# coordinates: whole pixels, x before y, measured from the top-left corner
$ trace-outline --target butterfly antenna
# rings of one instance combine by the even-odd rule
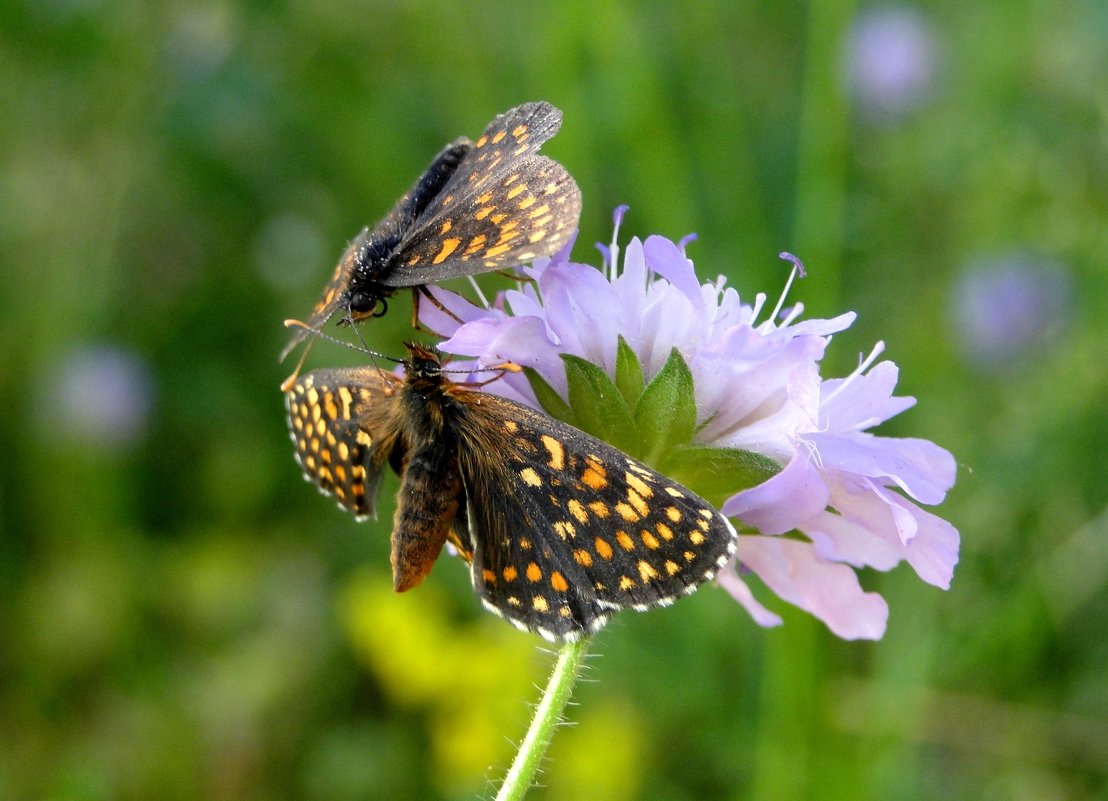
[[[324,340],[336,345],[376,358],[397,363],[404,363],[404,359],[389,356],[370,349],[359,333],[360,345],[339,339],[316,329],[299,320],[289,319],[284,322],[285,327],[312,337]],[[297,367],[297,371],[282,386],[283,390],[286,384],[291,385],[304,361],[307,352],[307,348]]]
[[[352,325],[353,330],[364,351],[373,355],[373,351],[369,347],[359,327]]]
[[[318,313],[309,318],[315,323],[314,327],[299,321],[286,321],[286,327],[296,329],[296,334],[281,352],[279,360],[283,362],[293,350],[311,334],[319,334],[319,330],[331,319],[337,309],[336,305],[324,315]],[[308,345],[293,376],[297,374],[305,359],[310,346]],[[289,325],[290,322],[295,322],[297,325]]]
[[[286,393],[290,391],[295,383],[305,362],[307,356],[315,340],[309,340],[300,357],[293,372],[284,380],[280,386],[281,390]],[[286,352],[282,358],[288,353]],[[286,321],[286,324],[291,321]]]

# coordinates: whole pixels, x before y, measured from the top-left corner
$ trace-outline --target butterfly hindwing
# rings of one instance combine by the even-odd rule
[[[324,494],[334,497],[342,507],[362,518],[374,516],[376,512],[376,497],[382,469],[392,450],[397,434],[395,419],[395,398],[403,380],[376,368],[350,368],[331,370],[317,370],[300,377],[286,395],[287,416],[290,432],[305,479],[315,484]]]
[[[508,400],[485,394],[479,406],[465,401],[466,425],[460,427],[458,455],[467,501],[469,536],[472,543],[474,587],[488,607],[521,626],[561,640],[600,628],[612,610],[666,605],[713,577],[734,551],[737,535],[726,518],[697,495],[613,447],[570,426]]]

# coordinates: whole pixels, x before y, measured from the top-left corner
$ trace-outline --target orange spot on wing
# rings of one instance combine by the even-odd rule
[[[441,263],[451,255],[458,247],[461,243],[461,239],[454,237],[443,240],[441,249],[434,259],[432,263],[437,265]]]
[[[580,502],[575,499],[571,499],[567,504],[567,509],[579,523],[586,524],[588,521],[588,514]]]
[[[502,244],[490,248],[483,254],[485,258],[491,258],[502,254],[511,249],[511,244]]]

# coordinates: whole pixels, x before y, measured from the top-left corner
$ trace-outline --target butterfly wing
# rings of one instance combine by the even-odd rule
[[[573,427],[508,400],[454,386],[451,391],[462,399],[463,418],[458,425],[458,460],[466,498],[466,532],[471,545],[473,586],[486,607],[517,625],[553,640],[572,639],[600,628],[614,610],[667,605],[712,578],[734,552],[738,536],[728,520],[701,497],[613,447]]]
[[[286,394],[287,421],[305,479],[313,482],[323,494],[334,497],[340,505],[362,519],[375,515],[377,494],[382,468],[391,455],[398,438],[397,394],[402,386],[402,379],[377,368],[347,368],[315,371],[301,376]]]
[[[520,105],[495,118],[439,192],[404,235],[381,282],[392,287],[419,285],[514,265],[553,254],[569,241],[578,227],[582,201],[577,184],[562,165],[537,153],[540,146],[557,132],[562,122],[562,112],[545,101]]]

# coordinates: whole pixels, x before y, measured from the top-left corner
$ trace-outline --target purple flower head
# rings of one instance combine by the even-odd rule
[[[884,348],[880,343],[849,377],[823,380],[818,365],[834,334],[850,327],[856,315],[848,312],[832,319],[801,320],[802,303],[782,315],[780,302],[768,312],[764,293],[745,304],[722,277],[703,284],[680,246],[658,235],[641,242],[633,238],[622,255],[615,239],[604,251],[604,269],[567,261],[568,249],[523,271],[531,281],[501,294],[491,308],[481,308],[440,287],[430,287],[435,297],[457,320],[429,303],[421,305],[421,323],[449,338],[438,346],[444,351],[473,358],[475,370],[510,361],[528,368],[565,401],[570,400],[565,355],[576,356],[599,367],[615,380],[621,339],[637,357],[646,383],[656,376],[676,349],[693,377],[697,422],[690,444],[743,451],[773,466],[771,477],[752,486],[738,474],[720,496],[722,512],[742,524],[736,559],[718,580],[762,626],[779,625],[782,620],[759,603],[743,577],[753,572],[776,595],[822,619],[839,637],[878,639],[884,632],[888,611],[884,599],[861,588],[856,571],[865,566],[887,571],[904,560],[928,583],[947,588],[957,559],[959,537],[953,526],[918,506],[939,504],[954,481],[955,465],[950,453],[926,440],[876,436],[867,430],[915,404],[914,399],[893,396],[898,370],[891,361],[875,361]],[[536,407],[540,406],[533,383],[523,373],[509,373],[486,389]]]
[[[925,17],[917,10],[908,6],[887,6],[864,9],[854,21],[847,46],[846,76],[852,96],[862,112],[872,119],[895,119],[919,105],[930,94],[938,59],[935,37]]]
[[[41,413],[41,427],[44,438],[69,447],[76,443],[110,452],[125,452],[143,440],[155,399],[153,381],[148,364],[140,355],[123,346],[101,343],[84,343],[51,364],[40,380],[38,409]]]
[[[1028,253],[1017,252],[973,263],[959,275],[952,292],[958,344],[965,359],[983,372],[1000,373],[1021,368],[1026,358],[1059,339],[1069,316],[1072,295],[1068,271],[1062,264],[1048,258],[1036,257]]]

